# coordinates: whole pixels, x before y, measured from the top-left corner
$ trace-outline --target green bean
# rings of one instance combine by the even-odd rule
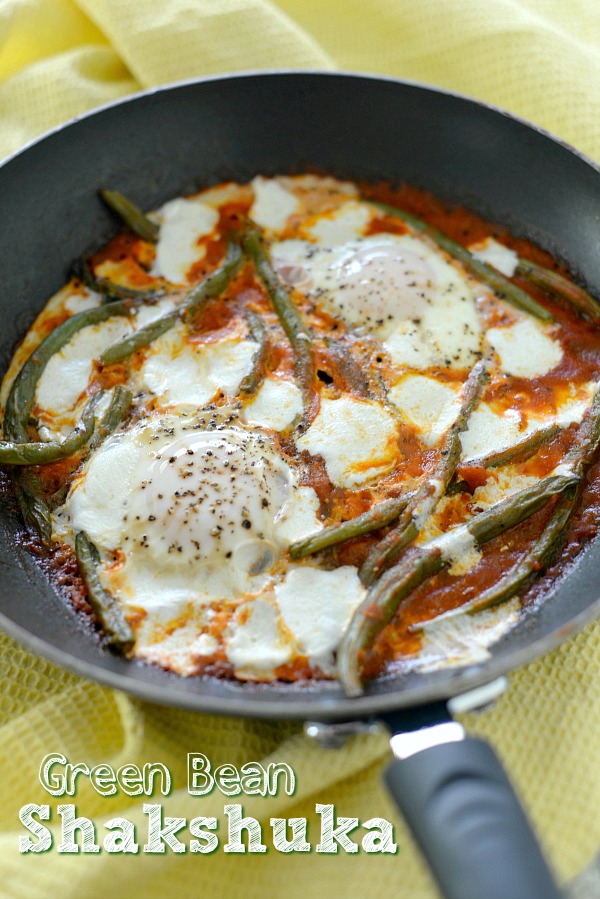
[[[373,532],[391,523],[398,518],[415,495],[413,491],[398,497],[390,498],[375,504],[372,508],[350,520],[327,527],[317,533],[290,545],[289,554],[292,559],[300,559],[346,540]]]
[[[142,289],[119,284],[106,278],[98,278],[93,271],[88,259],[76,260],[72,268],[73,275],[87,287],[91,290],[105,297],[111,301],[125,299],[156,299],[164,292],[164,288],[149,287]]]
[[[581,475],[591,463],[593,457],[600,444],[600,385],[597,384],[595,394],[579,428],[574,442],[566,454],[561,466],[571,468],[577,475]]]
[[[461,407],[455,421],[447,431],[444,439],[439,461],[431,473],[420,486],[402,514],[397,526],[373,547],[358,574],[365,585],[369,585],[387,568],[397,559],[406,546],[415,539],[444,494],[454,475],[461,451],[460,433],[467,428],[470,415],[477,404],[487,378],[487,372],[483,362],[479,361],[472,369],[464,385]]]
[[[102,417],[97,423],[96,429],[89,444],[90,451],[94,449],[108,437],[119,425],[129,410],[133,399],[131,391],[125,388],[121,385],[116,385],[109,405],[106,411]]]
[[[332,360],[334,372],[339,374],[342,379],[349,384],[354,392],[359,396],[369,399],[376,398],[385,403],[388,398],[383,395],[373,396],[373,389],[371,381],[355,357],[350,346],[345,342],[325,336],[323,342],[327,349],[327,356]]]
[[[409,600],[411,592],[427,579],[450,564],[448,545],[472,542],[480,546],[523,521],[547,503],[550,498],[577,485],[580,479],[578,474],[549,476],[509,497],[477,515],[465,524],[460,525],[420,546],[410,548],[396,565],[385,572],[380,579],[371,586],[364,600],[354,613],[338,650],[338,676],[348,695],[355,696],[362,692],[362,679],[360,673],[360,656],[372,643],[383,628],[397,612],[403,600]]]
[[[68,457],[80,450],[91,438],[95,428],[96,422],[93,412],[92,403],[88,403],[83,411],[81,420],[66,439],[62,443],[52,442],[32,442],[18,443],[0,440],[0,464],[13,465],[39,465],[51,463]]]
[[[427,621],[417,623],[411,626],[410,630],[417,631],[445,619],[467,613],[472,614],[508,600],[518,592],[536,575],[546,567],[576,507],[581,490],[581,484],[564,491],[541,535],[524,555],[521,560],[494,585],[487,589],[475,599],[455,609]],[[600,389],[597,389],[592,402],[579,429],[576,440],[567,453],[560,467],[565,471],[572,472],[573,476],[581,480],[594,457],[600,444]]]
[[[467,613],[474,614],[507,601],[527,586],[531,580],[547,567],[563,535],[574,510],[579,494],[578,487],[571,487],[560,497],[552,514],[541,535],[515,566],[502,576],[498,582],[485,590],[474,599],[457,608],[441,614],[431,619],[414,624],[409,627],[409,632],[417,632]]]
[[[42,488],[38,478],[31,472],[26,469],[13,473],[13,483],[20,511],[25,525],[39,534],[45,544],[49,545],[51,541],[52,527],[51,513],[48,503],[42,497]]]
[[[84,311],[70,317],[53,330],[30,355],[13,381],[6,403],[4,422],[4,436],[9,441],[17,443],[29,443],[28,428],[32,414],[38,382],[50,358],[64,347],[74,335],[84,328],[113,317],[129,314],[134,300],[123,300]],[[26,525],[38,531],[44,541],[49,544],[51,536],[51,517],[49,508],[42,496],[41,484],[33,472],[23,469],[13,471],[13,481],[22,515]]]
[[[517,267],[517,273],[527,278],[546,292],[566,300],[579,311],[596,322],[600,321],[600,304],[588,293],[583,289],[558,273],[537,264],[530,260],[521,258]]]
[[[497,468],[514,461],[523,462],[535,455],[541,447],[550,442],[562,429],[560,425],[553,424],[534,433],[510,447],[496,451],[491,452],[484,456],[470,460],[464,464],[464,467],[474,466],[486,468]]]
[[[550,475],[508,497],[491,507],[476,515],[468,522],[464,526],[475,539],[478,544],[482,545],[527,518],[544,505],[553,496],[561,493],[579,482],[580,476],[574,473]]]
[[[172,328],[180,319],[179,310],[175,310],[139,329],[107,348],[100,356],[100,361],[103,366],[115,364],[127,358],[135,352],[147,346]]]
[[[85,532],[81,531],[76,534],[75,543],[76,556],[87,591],[89,601],[106,635],[107,641],[110,645],[125,652],[131,648],[134,642],[134,635],[118,603],[108,591],[102,586],[98,572],[98,567],[100,559],[98,551]]]
[[[106,320],[112,317],[128,315],[132,308],[133,300],[123,300],[83,311],[68,318],[54,329],[29,356],[14,381],[7,399],[4,423],[5,438],[17,442],[26,442],[28,438],[27,427],[29,423],[35,401],[35,393],[38,382],[50,358],[64,347],[76,333],[85,328]]]
[[[96,417],[96,426],[88,442],[88,452],[92,451],[118,426],[130,407],[132,400],[131,392],[118,384],[112,392],[112,397],[108,408],[101,418]],[[70,487],[67,481],[52,494],[43,500],[39,499],[37,505],[27,504],[23,516],[29,525],[36,530],[41,531],[40,514],[42,517],[44,534],[44,538],[48,544],[51,538],[51,520],[50,511],[64,504]],[[90,413],[96,411],[99,401],[105,395],[101,393],[92,398],[89,404]],[[38,480],[32,492],[39,494],[43,491]],[[27,472],[29,479],[33,477],[33,472]],[[25,476],[25,471],[20,471],[21,476]]]
[[[245,314],[248,325],[252,338],[257,345],[257,349],[254,355],[251,372],[242,380],[239,389],[241,393],[249,395],[254,393],[259,387],[263,377],[264,368],[270,352],[270,345],[268,337],[268,332],[260,316],[253,311],[248,309]]]
[[[120,193],[114,190],[103,189],[99,191],[100,195],[104,201],[123,221],[127,227],[143,239],[153,243],[157,242],[159,235],[159,226],[157,225],[144,215],[138,207]]]
[[[559,424],[553,424],[534,433],[511,447],[491,452],[484,456],[472,459],[460,465],[460,471],[471,468],[496,468],[512,462],[524,462],[537,453],[542,446],[550,442],[563,429]],[[469,484],[461,477],[456,475],[447,490],[447,496],[462,492],[472,492]]]
[[[412,214],[387,204],[374,201],[369,201],[373,205],[390,215],[398,217],[413,230],[427,237],[453,257],[463,264],[468,271],[492,288],[496,294],[518,308],[531,314],[544,321],[552,321],[553,317],[548,310],[490,266],[474,257],[466,248],[455,242],[438,230]]]
[[[222,264],[214,271],[192,288],[186,297],[177,308],[111,346],[101,355],[100,360],[103,365],[110,365],[121,361],[140,349],[145,347],[168,331],[179,321],[186,321],[202,309],[208,300],[224,292],[230,281],[238,272],[243,260],[239,245],[233,241],[228,244],[226,256]]]
[[[303,391],[305,410],[312,405],[314,392],[313,386],[315,370],[311,337],[308,330],[291,298],[288,290],[275,272],[264,244],[264,239],[261,231],[254,223],[249,222],[241,238],[244,251],[254,266],[257,274],[266,289],[279,320],[294,351],[296,374]]]
[[[354,613],[337,651],[337,675],[347,696],[358,696],[364,691],[360,669],[361,655],[374,641],[381,630],[392,618],[403,600],[426,579],[440,571],[446,564],[440,548],[432,546],[427,549],[417,547],[411,548],[399,562],[385,573],[368,592],[364,600]]]

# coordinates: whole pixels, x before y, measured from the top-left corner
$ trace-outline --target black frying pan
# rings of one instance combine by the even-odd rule
[[[0,166],[0,311],[2,324],[0,347],[4,369],[16,343],[48,296],[64,284],[71,262],[89,247],[105,242],[115,231],[115,221],[97,198],[98,187],[115,186],[145,208],[154,208],[171,197],[210,183],[313,167],[346,177],[407,181],[451,202],[460,202],[565,259],[579,280],[600,291],[600,171],[588,159],[533,126],[472,100],[417,85],[353,75],[286,73],[216,78],[153,91],[116,104],[64,126]],[[215,713],[272,718],[300,718],[330,724],[312,729],[334,739],[349,721],[381,719],[396,733],[391,742],[397,758],[388,773],[388,783],[408,819],[446,895],[452,899],[550,899],[558,895],[494,753],[483,741],[466,738],[450,719],[446,700],[470,692],[551,648],[600,612],[598,581],[600,541],[591,544],[549,597],[494,647],[489,661],[460,669],[382,679],[369,685],[363,698],[348,700],[334,683],[310,688],[182,678],[114,656],[100,647],[52,588],[18,540],[19,524],[6,496],[0,504],[0,627],[34,651],[82,675],[155,702]]]

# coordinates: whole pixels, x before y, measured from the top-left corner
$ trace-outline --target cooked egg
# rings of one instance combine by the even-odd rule
[[[297,484],[297,477],[263,432],[241,426],[237,418],[213,410],[199,415],[186,407],[161,415],[153,415],[123,433],[115,434],[92,456],[75,483],[64,506],[55,515],[55,531],[85,532],[103,554],[101,577],[105,588],[118,597],[126,610],[144,609],[143,637],[149,626],[189,626],[182,620],[182,604],[193,609],[216,600],[229,600],[258,592],[271,579],[288,544],[320,529],[318,501],[312,488]]]
[[[73,531],[83,530],[105,552],[125,551],[125,564],[107,573],[106,578],[121,585],[119,592],[140,599],[140,582],[152,591],[161,582],[172,583],[192,595],[207,598],[234,597],[255,588],[280,555],[283,545],[275,524],[294,500],[292,469],[275,452],[265,433],[241,427],[236,420],[221,426],[215,414],[194,415],[187,407],[168,414],[151,416],[129,430],[106,441],[84,469],[65,505]]]
[[[474,290],[461,271],[443,256],[416,237],[383,233],[334,243],[336,218],[328,219],[327,243],[314,243],[296,239],[275,243],[272,247],[273,261],[282,278],[297,289],[318,300],[331,314],[340,317],[350,325],[389,341],[398,327],[409,320],[420,343],[430,344],[433,359],[464,367],[475,357],[481,346],[482,332],[476,309]],[[394,340],[384,346],[394,358]],[[343,239],[348,235],[347,226],[344,222],[341,231]],[[406,364],[403,356],[397,364]]]

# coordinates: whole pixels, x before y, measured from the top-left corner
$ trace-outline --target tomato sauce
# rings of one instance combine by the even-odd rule
[[[384,628],[363,658],[363,674],[368,678],[396,670],[419,651],[422,639],[420,634],[409,630],[410,626],[461,606],[494,584],[521,559],[526,549],[539,537],[557,502],[556,498],[524,522],[491,541],[484,547],[481,561],[470,572],[454,577],[447,569],[428,579],[403,602],[390,623]],[[600,368],[600,343],[598,331],[563,302],[553,299],[526,279],[517,276],[513,280],[550,311],[561,327],[561,342],[564,352],[561,362],[543,378],[529,380],[514,378],[492,379],[482,398],[493,406],[506,407],[507,395],[511,393],[511,406],[522,412],[522,427],[526,425],[528,413],[542,414],[556,412],[556,390],[570,383],[580,384],[598,379]],[[494,237],[513,249],[522,257],[566,276],[568,272],[547,253],[527,240],[511,236],[507,230],[487,223],[477,215],[462,207],[449,208],[430,195],[406,185],[396,189],[384,184],[362,185],[364,196],[401,207],[423,219],[465,247],[487,237]],[[553,583],[563,575],[577,554],[597,533],[600,520],[600,464],[598,460],[589,470],[576,512],[557,548],[552,565],[519,594],[524,607],[540,600]],[[571,425],[520,467],[520,472],[542,477],[553,470],[574,440],[578,427]],[[371,543],[363,540],[340,557],[360,564]],[[471,492],[481,483],[483,472],[464,467],[457,474],[467,481]]]
[[[369,678],[398,667],[420,649],[421,636],[408,630],[411,625],[456,608],[496,582],[522,557],[524,550],[538,538],[557,501],[552,499],[543,509],[485,546],[479,563],[465,574],[454,576],[447,569],[428,579],[407,598],[364,656],[364,672]],[[520,413],[523,430],[529,416],[556,413],[557,395],[570,384],[580,385],[600,378],[600,343],[597,330],[569,307],[518,276],[513,280],[549,309],[562,330],[563,358],[557,367],[541,378],[529,380],[495,374],[486,386],[482,399],[500,412],[509,406]],[[319,499],[321,516],[326,525],[349,520],[364,512],[382,498],[399,495],[435,466],[439,451],[425,448],[412,428],[398,420],[399,465],[393,471],[365,489],[349,490],[331,484],[323,458],[299,452],[291,439],[277,438],[283,454],[301,464],[302,482],[313,487]],[[195,318],[187,338],[190,343],[211,341],[244,328],[244,309],[259,312],[267,327],[269,348],[266,363],[271,374],[288,378],[294,373],[294,355],[265,290],[246,264],[230,285],[224,298],[209,302]],[[360,362],[373,351],[368,338],[350,334],[345,326],[298,293],[293,294],[294,301],[315,337],[315,375],[330,398],[346,393],[362,398],[372,397],[378,390],[375,375]],[[492,236],[515,250],[519,255],[564,275],[568,272],[541,249],[459,206],[450,208],[427,193],[406,185],[397,188],[382,183],[361,185],[364,197],[403,207],[465,246]],[[597,531],[600,512],[600,462],[591,469],[577,509],[551,566],[521,595],[524,605],[537,601]],[[125,231],[90,259],[92,266],[108,261],[124,265],[135,284],[144,287],[157,281],[148,274],[154,254],[147,244]],[[92,615],[73,554],[64,548],[50,553],[28,539],[45,570],[73,606],[91,621]],[[576,426],[564,429],[531,458],[519,464],[519,473],[542,477],[556,466],[575,438]],[[360,568],[374,544],[391,529],[387,527],[324,551],[325,566],[353,565]],[[222,262],[226,240],[204,238],[205,254],[189,273],[190,283],[203,277]],[[129,366],[139,366],[145,357],[142,349],[126,362],[97,371],[98,390],[122,382]],[[474,491],[485,483],[489,473],[479,465],[462,465],[456,474],[464,484],[464,504],[468,504]],[[60,489],[74,469],[72,459],[44,467],[44,484],[49,493]],[[249,204],[233,203],[221,207],[221,225],[226,232],[238,230]],[[275,673],[283,680],[305,680],[316,674],[301,656]],[[210,662],[198,660],[198,673],[232,677],[232,667],[221,650]],[[391,214],[372,222],[369,233],[405,233],[405,225]],[[482,302],[488,326],[499,325],[509,315],[489,295]],[[217,638],[224,634],[234,606],[216,609],[209,632]],[[449,384],[463,380],[464,373],[444,367],[433,374]],[[444,530],[460,522],[460,506],[449,507],[442,520]],[[384,386],[392,371],[383,354],[377,357],[378,374]]]

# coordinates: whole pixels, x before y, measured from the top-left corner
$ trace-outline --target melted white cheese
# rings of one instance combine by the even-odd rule
[[[102,297],[98,294],[86,288],[82,288],[76,293],[69,292],[65,297],[64,302],[64,308],[72,315],[94,308],[102,304]]]
[[[160,227],[159,237],[156,247],[156,255],[151,272],[156,276],[161,276],[174,283],[185,283],[190,267],[205,256],[205,248],[198,243],[200,238],[210,235],[218,222],[219,216],[216,210],[196,199],[175,199],[165,204],[156,214]]]
[[[304,227],[303,230],[308,236],[322,245],[333,247],[337,247],[362,236],[373,216],[373,211],[368,205],[355,200],[350,200],[325,215],[319,216],[316,222]]]
[[[506,327],[492,328],[487,331],[487,340],[499,357],[501,370],[514,376],[532,379],[546,374],[559,364],[563,355],[561,343],[552,336],[553,326],[543,325],[528,317]]]
[[[553,424],[565,427],[573,423],[580,423],[593,397],[596,387],[595,383],[591,382],[579,386],[568,393],[559,403],[555,412],[535,415],[528,415],[524,424],[519,410],[510,408],[496,411],[487,403],[481,402],[476,410],[471,413],[467,429],[461,434],[462,460],[467,461],[513,446],[539,431]]]
[[[229,182],[208,188],[199,193],[196,198],[204,204],[218,209],[228,203],[242,202],[251,198],[252,192],[250,185],[240,185],[233,182]]]
[[[208,608],[192,608],[188,602],[183,600],[170,606],[165,605],[146,616],[136,630],[136,656],[149,662],[164,666],[184,676],[189,676],[195,674],[203,657],[212,656],[218,648],[218,641],[204,631],[212,615],[212,610]]]
[[[483,240],[475,244],[470,245],[468,249],[476,259],[491,266],[505,276],[510,278],[514,275],[519,262],[519,258],[516,252],[492,238],[488,237]]]
[[[287,546],[322,530],[323,526],[318,517],[320,502],[315,490],[311,487],[292,483],[289,502],[276,519],[278,540]]]
[[[251,219],[263,228],[276,231],[284,228],[290,215],[297,211],[298,203],[296,196],[285,188],[275,179],[268,179],[258,176],[251,182],[254,190],[254,201],[249,213]]]
[[[132,331],[131,325],[126,317],[115,317],[94,325],[84,328],[75,334],[67,344],[50,358],[38,382],[35,397],[36,403],[46,412],[54,416],[68,428],[75,418],[74,411],[80,397],[87,388],[93,368],[93,361],[99,357],[104,350]]]
[[[289,427],[302,412],[303,408],[302,392],[293,381],[273,378],[266,378],[261,385],[255,396],[245,405],[242,415],[245,421],[278,431],[282,431]]]
[[[11,360],[7,371],[2,380],[0,388],[0,405],[4,407],[11,387],[15,377],[25,361],[33,350],[40,344],[48,331],[47,322],[55,316],[60,319],[90,308],[101,305],[103,299],[99,295],[79,285],[75,288],[72,281],[60,290],[50,298],[17,348]]]
[[[527,436],[521,429],[521,416],[517,409],[507,409],[502,413],[496,412],[487,404],[482,402],[471,414],[469,418],[468,428],[461,434],[462,460],[468,460],[483,456],[503,448],[513,446]]]
[[[350,396],[344,396],[338,399],[322,398],[319,413],[305,434],[295,440],[297,447],[323,457],[330,480],[338,486],[354,488],[390,471],[399,459],[396,427],[392,416],[378,403],[356,399]]]
[[[366,591],[359,579],[354,566],[344,566],[331,571],[306,566],[291,566],[283,583],[275,588],[276,599],[284,622],[296,639],[299,653],[308,657],[311,664],[317,665],[326,673],[333,673],[333,655],[348,625],[353,612],[365,597]]]
[[[460,408],[460,396],[459,387],[440,382],[431,376],[406,374],[388,391],[388,396],[410,425],[415,427],[423,444],[427,446],[435,446],[443,435],[455,420]]]
[[[152,344],[147,356],[136,377],[141,388],[148,390],[156,396],[162,404],[189,404],[201,407],[207,403],[221,390],[225,396],[235,396],[244,377],[251,371],[253,358],[257,348],[254,342],[233,336],[209,343],[190,343],[185,340],[185,330],[181,327],[172,329]]]
[[[435,543],[441,550],[444,560],[451,563],[449,570],[450,574],[458,576],[466,573],[477,565],[483,556],[473,536],[467,528],[462,526],[457,526],[436,538]]]
[[[267,599],[259,597],[255,601],[242,605],[237,612],[226,639],[226,650],[228,659],[234,666],[237,677],[250,680],[273,679],[274,669],[290,660],[292,655],[292,648],[285,633],[281,629],[277,607]]]
[[[495,505],[510,496],[537,483],[539,478],[533,475],[525,475],[518,472],[514,466],[505,466],[492,472],[486,483],[476,488],[473,494],[473,508],[482,511]]]
[[[136,330],[140,329],[173,311],[176,307],[176,304],[172,299],[164,298],[156,302],[141,306],[137,309],[134,320]]]

